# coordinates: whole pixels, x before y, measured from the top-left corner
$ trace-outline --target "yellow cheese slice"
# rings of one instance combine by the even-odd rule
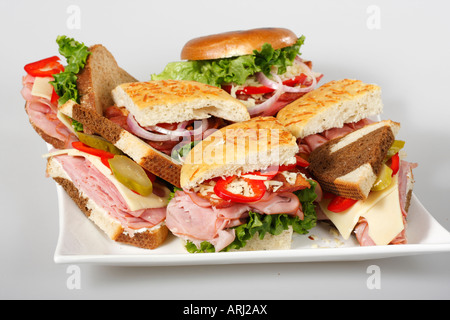
[[[143,209],[155,208],[159,208],[167,206],[170,193],[170,190],[166,187],[161,185],[157,185],[165,191],[163,198],[152,193],[146,197],[135,193],[129,189],[117,180],[112,173],[111,170],[102,163],[99,157],[88,154],[75,149],[66,149],[64,150],[60,150],[43,155],[44,158],[65,154],[72,156],[80,156],[86,158],[90,162],[103,174],[114,184],[126,202],[131,211],[135,211]]]
[[[391,185],[386,189],[379,191],[372,191],[366,200],[362,201],[358,201],[355,205],[347,210],[340,213],[336,213],[326,210],[330,199],[325,199],[319,203],[321,208],[325,214],[334,224],[344,239],[348,239],[358,222],[360,217],[366,218],[369,226],[369,235],[376,245],[385,245],[390,243],[404,228],[402,214],[399,200],[398,181],[398,177],[394,176]]]

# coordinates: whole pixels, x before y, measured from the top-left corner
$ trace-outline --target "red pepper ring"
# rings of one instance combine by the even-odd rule
[[[266,187],[263,180],[255,180],[244,178],[243,179],[249,184],[253,191],[254,195],[249,197],[250,196],[245,196],[241,194],[236,194],[231,192],[227,190],[227,186],[238,177],[236,176],[232,176],[225,179],[221,179],[217,180],[216,184],[214,187],[214,191],[216,195],[222,199],[229,201],[240,203],[245,203],[254,202],[260,200],[264,195],[266,191]]]
[[[64,66],[58,62],[61,59],[57,56],[47,58],[25,65],[24,69],[29,75],[37,77],[49,77],[60,72],[64,71]]]

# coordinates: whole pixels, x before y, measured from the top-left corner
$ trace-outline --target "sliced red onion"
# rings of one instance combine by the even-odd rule
[[[209,126],[209,122],[208,119],[203,119],[202,118],[200,127],[196,128],[195,127],[195,123],[198,121],[194,122],[194,130],[190,131],[188,131],[191,135],[195,136],[200,135],[205,131],[207,130]]]
[[[298,55],[295,59],[295,62],[301,64],[304,68],[304,72],[306,76],[312,78],[311,84],[307,87],[296,86],[294,87],[283,85],[279,77],[276,73],[271,73],[273,77],[276,81],[271,80],[262,72],[256,73],[256,77],[259,82],[263,85],[270,88],[275,89],[280,88],[283,92],[298,93],[305,93],[313,90],[317,84],[316,77],[312,71],[302,60]]]
[[[154,131],[163,134],[180,137],[183,136],[189,136],[190,132],[184,128],[187,126],[187,121],[183,122],[182,122],[178,125],[176,130],[173,130],[167,129],[157,125],[149,126],[145,127],[145,130]]]
[[[303,66],[306,76],[312,79],[310,86],[298,89],[302,91],[295,91],[298,92],[307,92],[311,91],[316,87],[317,83],[316,75],[313,72],[303,61],[303,59],[299,58],[301,57],[297,55],[295,59],[295,61]]]
[[[263,85],[272,89],[276,89],[275,90],[280,87],[280,83],[269,79],[263,72],[258,72],[254,75],[256,75],[256,79]]]
[[[183,122],[178,125],[176,130],[171,130],[163,128],[159,126],[151,126],[143,128],[138,124],[133,115],[130,112],[127,118],[127,123],[132,133],[138,136],[148,140],[157,141],[166,141],[176,139],[180,137],[189,136],[195,135],[194,136],[202,134],[209,126],[208,119],[202,119],[199,127],[191,131],[185,129],[187,122]],[[147,130],[153,130],[162,134],[156,134]]]
[[[269,110],[275,103],[283,93],[282,89],[277,88],[274,93],[273,96],[268,99],[262,103],[249,108],[248,109],[249,115],[254,116],[264,112],[264,113],[268,114],[267,110]]]
[[[127,124],[133,134],[145,139],[155,141],[167,141],[172,139],[172,137],[168,135],[162,134],[155,134],[148,131],[141,127],[137,122],[134,117],[130,112],[127,118]]]

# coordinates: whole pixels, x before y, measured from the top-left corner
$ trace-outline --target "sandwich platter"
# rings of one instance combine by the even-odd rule
[[[291,250],[251,251],[191,254],[185,250],[180,239],[170,235],[163,245],[153,250],[142,249],[113,242],[90,221],[83,214],[62,188],[58,184],[57,189],[60,225],[60,231],[54,258],[55,263],[78,264],[82,263],[102,265],[133,266],[170,266],[269,263],[345,261],[353,261],[445,252],[450,252],[450,233],[438,223],[424,207],[414,193],[411,202],[407,231],[408,244],[404,245],[372,246],[362,247],[352,238],[345,240],[339,235],[335,228],[325,223],[318,222],[317,226],[306,235],[294,235]]]

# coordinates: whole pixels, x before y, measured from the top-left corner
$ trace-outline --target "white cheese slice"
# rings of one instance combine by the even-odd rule
[[[72,125],[72,120],[67,116],[58,110],[57,113],[57,117],[72,133],[76,135],[76,132]]]
[[[402,215],[399,198],[398,183],[398,179],[395,175],[390,186],[384,190],[371,192],[366,200],[357,202],[352,208],[340,213],[335,213],[327,210],[329,199],[321,201],[319,204],[325,214],[334,224],[344,239],[348,239],[358,222],[360,217],[364,217],[367,221],[369,226],[369,234],[376,245],[388,245],[404,228]]]
[[[152,193],[146,197],[135,193],[129,189],[115,178],[110,169],[102,163],[99,157],[88,154],[75,149],[67,149],[65,150],[60,150],[46,154],[42,157],[58,156],[56,155],[66,154],[70,156],[80,156],[86,158],[90,162],[103,174],[114,184],[122,196],[131,211],[135,211],[143,209],[156,208],[166,207],[168,203],[168,198],[170,194],[170,190],[164,186],[157,185],[165,191],[164,197],[160,197]]]
[[[53,91],[53,87],[49,82],[54,80],[53,77],[36,77],[32,88],[31,95],[44,98],[51,100],[52,95]]]

